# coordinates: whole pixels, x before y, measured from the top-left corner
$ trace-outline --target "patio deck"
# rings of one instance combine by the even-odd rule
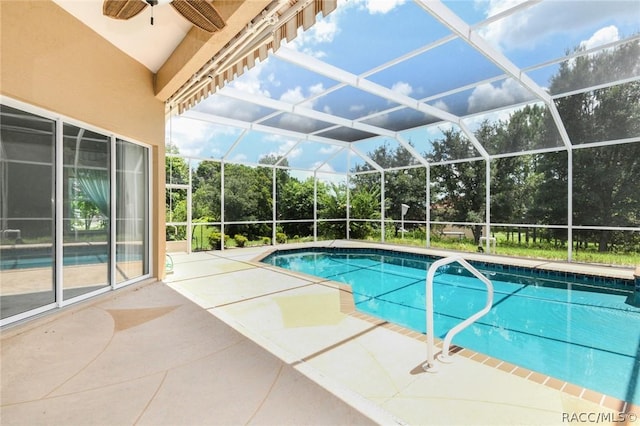
[[[638,407],[563,385],[554,386],[516,368],[501,368],[491,358],[461,355],[435,375],[423,372],[420,367],[427,357],[424,342],[408,331],[350,311],[350,295],[337,284],[256,263],[252,260],[272,247],[173,255],[174,271],[165,281],[140,284],[87,301],[54,314],[2,330],[1,424],[89,424],[112,425],[135,424],[279,424],[567,424],[567,416],[579,413],[603,413],[612,416],[621,411],[639,413]],[[351,245],[341,241],[332,244]]]

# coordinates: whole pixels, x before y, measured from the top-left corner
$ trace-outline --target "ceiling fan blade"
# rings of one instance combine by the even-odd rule
[[[103,13],[104,15],[115,19],[126,20],[131,18],[137,15],[149,5],[143,0],[104,0],[103,5]]]
[[[199,0],[174,0],[170,3],[176,11],[198,28],[208,32],[214,32],[222,28],[226,25],[224,20],[218,11],[213,5],[213,1]]]

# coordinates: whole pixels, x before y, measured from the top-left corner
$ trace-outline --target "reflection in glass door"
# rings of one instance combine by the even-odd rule
[[[54,278],[54,183],[55,121],[4,105],[0,105],[0,298],[1,320],[55,303]]]
[[[119,139],[116,142],[116,263],[115,280],[117,284],[149,274],[149,261],[148,256],[149,232],[147,219],[149,208],[148,149]]]
[[[111,199],[110,194],[110,137],[69,124],[64,124],[63,130],[63,298],[66,300],[110,285],[109,276]]]

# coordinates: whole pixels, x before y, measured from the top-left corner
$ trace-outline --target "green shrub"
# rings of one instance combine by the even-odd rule
[[[211,246],[212,249],[216,250],[220,250],[222,247],[222,243],[223,239],[226,239],[226,236],[225,236],[219,232],[215,231],[209,234],[209,242]]]
[[[245,247],[246,244],[248,240],[245,236],[240,234],[236,234],[234,237],[235,242],[237,247]]]
[[[287,241],[287,236],[285,233],[279,232],[277,233],[276,234],[276,242],[279,244],[285,244]]]
[[[269,237],[262,237],[262,239],[261,240],[263,245],[270,245],[271,243],[271,238]]]

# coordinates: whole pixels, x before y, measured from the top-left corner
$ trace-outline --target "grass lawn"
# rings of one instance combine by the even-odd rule
[[[531,243],[508,241],[505,234],[497,232],[496,237],[497,241],[496,254],[503,256],[562,261],[567,261],[567,247],[555,247],[551,244],[541,243]],[[599,252],[594,244],[587,249],[573,250],[573,261],[584,263],[623,266],[635,266],[640,265],[640,252],[617,253],[613,252]],[[438,238],[432,234],[431,247],[464,252],[477,252],[478,247],[470,239],[453,237]],[[211,250],[208,238],[210,233],[215,231],[214,227],[200,225],[194,234],[193,246],[195,250]],[[423,234],[414,236],[410,231],[403,238],[387,235],[386,242],[397,244],[425,247],[426,241]],[[288,243],[312,241],[313,237],[304,237],[302,238],[288,238]],[[254,246],[265,245],[265,240],[247,241],[246,246]],[[225,240],[225,247],[235,247],[236,243],[232,237]],[[379,238],[373,238],[372,241],[379,241]]]
[[[496,254],[503,256],[517,257],[563,261],[567,261],[567,250],[566,246],[557,248],[553,247],[542,247],[536,244],[517,244],[503,240],[502,241],[498,235],[497,239]],[[594,247],[586,250],[574,250],[573,255],[573,261],[587,263],[608,265],[627,266],[640,265],[640,253],[636,252],[626,253],[600,252]],[[477,252],[477,247],[472,240],[452,238],[438,239],[434,238],[431,242],[431,247],[464,252]],[[425,246],[427,242],[423,239],[414,239],[406,235],[404,239],[398,238],[387,238],[386,241],[390,243],[418,246]]]

